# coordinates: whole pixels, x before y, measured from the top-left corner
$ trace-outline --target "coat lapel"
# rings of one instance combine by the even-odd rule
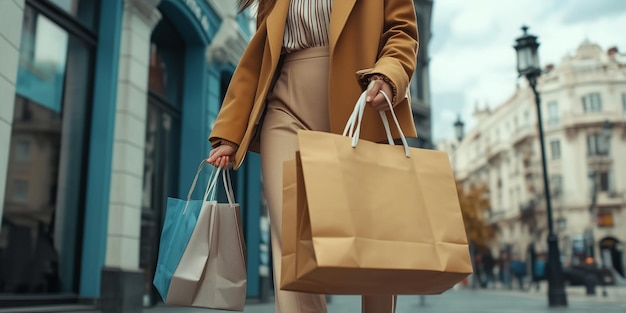
[[[334,0],[333,7],[331,15],[329,35],[329,47],[331,52],[333,51],[339,37],[353,8],[357,0]]]
[[[270,47],[270,51],[272,62],[276,65],[280,56],[283,41],[285,25],[289,7],[290,0],[277,0],[274,7],[267,17],[267,36]]]

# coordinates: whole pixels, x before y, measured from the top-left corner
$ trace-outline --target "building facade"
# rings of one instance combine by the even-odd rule
[[[596,44],[584,41],[573,55],[565,57],[560,64],[548,66],[538,82],[540,97],[555,231],[559,237],[561,260],[565,266],[592,262],[612,268],[619,276],[624,277],[626,232],[626,164],[622,157],[626,152],[626,57],[615,48],[604,51]],[[491,211],[488,220],[497,230],[492,252],[498,255],[530,261],[537,257],[547,256],[547,240],[548,230],[537,125],[537,115],[533,92],[525,85],[519,87],[509,99],[494,109],[475,109],[476,127],[465,133],[462,140],[442,143],[439,148],[448,151],[458,180],[466,184],[486,184],[489,188]]]
[[[198,165],[208,154],[210,147],[207,139],[236,66],[254,30],[253,17],[248,12],[237,14],[236,1],[210,0],[1,0],[0,6],[0,129],[0,308],[56,303],[92,302],[129,307],[133,310],[159,301],[152,284],[167,196],[185,198]],[[233,177],[237,199],[241,206],[247,251],[248,297],[264,299],[272,288],[267,210],[263,199],[259,156],[252,153]],[[420,51],[411,85],[413,113],[421,137],[412,145],[430,148],[430,92],[428,74],[428,45],[433,0],[415,0],[420,30]]]
[[[207,138],[232,74],[254,29],[249,13],[237,14],[235,1],[199,0],[0,0],[0,119],[0,307],[104,299],[119,290],[138,305],[155,303],[158,299],[151,285],[167,196],[185,197],[198,165],[208,154],[210,147]],[[249,296],[258,297],[261,233],[259,221],[262,210],[259,156],[250,156],[235,178],[237,197],[243,208],[250,278]]]
[[[412,111],[418,134],[418,139],[410,139],[409,143],[412,146],[423,148],[435,148],[432,139],[431,112],[430,77],[429,70],[430,57],[428,50],[431,34],[431,24],[433,4],[433,0],[414,0],[419,34],[419,50],[416,65],[416,69],[411,80],[410,90]]]

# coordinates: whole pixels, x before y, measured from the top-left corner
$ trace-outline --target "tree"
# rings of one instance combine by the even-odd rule
[[[465,227],[469,242],[474,244],[478,249],[487,249],[490,241],[494,236],[494,229],[486,223],[485,219],[486,213],[490,207],[490,202],[487,196],[487,186],[483,184],[477,186],[473,184],[466,188],[461,184],[457,182],[457,190],[463,217]]]

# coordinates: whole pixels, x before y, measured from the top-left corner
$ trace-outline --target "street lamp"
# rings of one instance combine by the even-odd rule
[[[549,258],[548,279],[548,298],[550,307],[563,307],[567,306],[567,297],[565,292],[562,268],[558,243],[558,239],[554,231],[550,191],[547,170],[545,146],[543,132],[541,108],[540,96],[536,88],[537,80],[541,73],[541,69],[539,63],[538,50],[539,44],[536,37],[527,33],[528,27],[523,25],[523,35],[516,39],[516,44],[514,47],[517,53],[517,69],[520,77],[525,76],[531,87],[535,97],[537,111],[540,145],[542,156],[542,161],[544,189],[546,204],[549,234],[548,235],[548,254]]]
[[[455,131],[456,137],[459,142],[463,139],[464,135],[464,124],[461,119],[460,115],[458,115],[457,120],[454,124]]]

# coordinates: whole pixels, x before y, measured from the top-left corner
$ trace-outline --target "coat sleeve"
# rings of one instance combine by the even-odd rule
[[[412,75],[415,69],[419,41],[415,11],[414,5],[412,0],[385,0],[384,15],[384,28],[381,40],[381,49],[376,63],[374,68],[358,72],[357,74],[359,81],[362,86],[367,86],[370,77],[374,75],[384,76],[385,80],[391,83],[394,93],[394,105],[399,104],[405,97],[407,93]]]
[[[209,140],[213,147],[217,146],[226,142],[239,146],[243,140],[249,121],[255,96],[255,92],[250,92],[257,89],[260,72],[262,57],[258,52],[263,50],[266,32],[263,24],[252,39],[245,51],[234,73],[226,93],[220,110],[210,135]]]

